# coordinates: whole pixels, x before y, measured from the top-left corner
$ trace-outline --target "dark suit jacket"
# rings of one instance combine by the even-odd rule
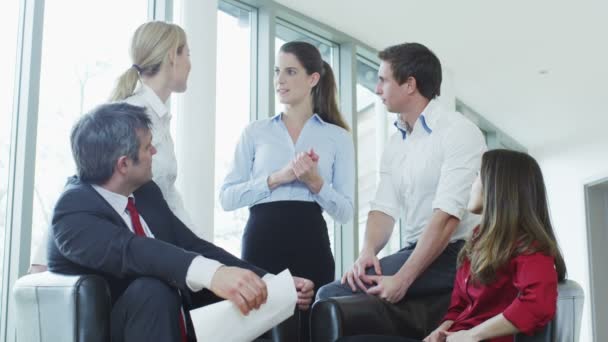
[[[73,274],[97,274],[103,276],[109,283],[113,304],[135,278],[145,276],[158,278],[181,290],[186,305],[191,308],[207,303],[202,297],[211,298],[210,293],[205,290],[193,295],[186,283],[186,273],[193,259],[198,255],[213,259],[229,266],[236,266],[254,271],[262,277],[266,272],[235,257],[224,250],[196,236],[174,215],[166,203],[158,186],[152,181],[139,188],[134,194],[138,210],[156,239],[136,236],[129,230],[124,221],[103,197],[88,184],[80,181],[77,177],[71,177],[68,182],[54,209],[48,251],[49,270],[56,273]]]

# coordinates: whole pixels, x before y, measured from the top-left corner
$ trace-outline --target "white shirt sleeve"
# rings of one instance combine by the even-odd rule
[[[234,159],[229,172],[225,178],[220,190],[219,198],[222,208],[226,211],[235,210],[242,207],[250,206],[267,197],[271,194],[267,181],[270,174],[260,176],[256,178],[251,178],[251,171],[253,166],[255,151],[254,142],[250,132],[251,127],[246,127],[242,134],[235,150]]]
[[[460,125],[452,128],[448,134],[445,134],[442,143],[442,147],[444,151],[444,160],[441,167],[441,172],[435,197],[432,204],[432,208],[441,210],[461,220],[465,213],[469,198],[471,186],[476,176],[481,164],[481,157],[486,149],[485,141],[479,129],[470,122],[465,125]]]
[[[351,135],[344,133],[343,140],[339,144],[334,163],[334,169],[331,180],[325,179],[322,187],[318,193],[312,196],[318,204],[338,222],[344,224],[348,223],[353,218],[354,208],[355,168],[354,146]]]
[[[202,256],[198,256],[193,259],[187,272],[186,279],[186,284],[193,292],[197,292],[205,288],[210,289],[213,277],[218,269],[224,265],[215,260],[206,258]]]
[[[381,160],[379,174],[380,172],[380,179],[374,200],[370,204],[370,211],[374,211],[374,210],[382,212],[392,217],[395,221],[399,221],[400,209],[398,192],[398,188],[396,184],[393,184],[394,170],[392,170],[393,158],[395,157],[391,147],[391,143],[390,140],[385,149]]]

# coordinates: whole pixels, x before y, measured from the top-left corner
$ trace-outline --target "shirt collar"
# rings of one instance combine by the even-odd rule
[[[424,109],[420,115],[413,128],[416,129],[416,126],[420,125],[425,132],[430,135],[433,131],[431,127],[435,124],[435,115],[434,115],[436,104],[436,100],[431,100]],[[399,131],[402,135],[404,141],[407,137],[407,131],[405,123],[401,121],[400,117],[399,115],[394,123],[395,126]]]
[[[315,112],[311,118],[315,120],[315,121],[324,125],[326,122],[316,113]],[[281,113],[277,114],[271,118],[271,122],[272,121],[278,122],[276,121],[281,121],[283,113],[282,111]]]
[[[167,104],[162,102],[162,101],[154,91],[150,87],[145,84],[141,83],[141,86],[136,93],[140,95],[148,104],[155,113],[160,117],[166,116],[169,112]]]
[[[125,212],[127,205],[129,197],[133,197],[133,193],[129,196],[125,196],[121,194],[115,193],[104,188],[98,185],[91,185],[110,205],[117,213],[121,215]]]

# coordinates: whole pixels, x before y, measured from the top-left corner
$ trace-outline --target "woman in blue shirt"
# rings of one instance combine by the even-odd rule
[[[282,46],[278,54],[274,77],[275,91],[286,110],[271,118],[254,122],[245,129],[236,148],[233,165],[220,190],[220,199],[223,209],[230,211],[247,205],[250,209],[250,216],[246,226],[242,242],[242,258],[273,273],[289,268],[292,274],[314,280],[316,289],[334,280],[334,261],[331,253],[327,227],[321,212],[326,210],[339,224],[351,221],[353,214],[354,180],[355,171],[353,142],[348,127],[338,109],[336,97],[336,83],[330,65],[323,61],[317,48],[306,42],[289,42]]]

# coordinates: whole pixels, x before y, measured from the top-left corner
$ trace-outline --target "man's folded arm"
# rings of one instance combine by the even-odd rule
[[[184,225],[176,216],[171,213],[173,223],[172,227],[178,246],[190,251],[195,252],[208,259],[215,260],[224,265],[238,267],[250,270],[262,277],[268,272],[244,261],[231,254],[225,250],[211,243],[200,238]]]
[[[52,233],[55,242],[61,254],[73,263],[118,277],[137,276],[149,276],[161,279],[178,288],[187,289],[186,278],[187,271],[197,254],[157,239],[136,236],[123,226],[114,223],[94,213],[82,211],[78,212],[62,212],[60,202],[56,209],[56,214],[53,220]],[[53,262],[50,266],[52,271]]]

